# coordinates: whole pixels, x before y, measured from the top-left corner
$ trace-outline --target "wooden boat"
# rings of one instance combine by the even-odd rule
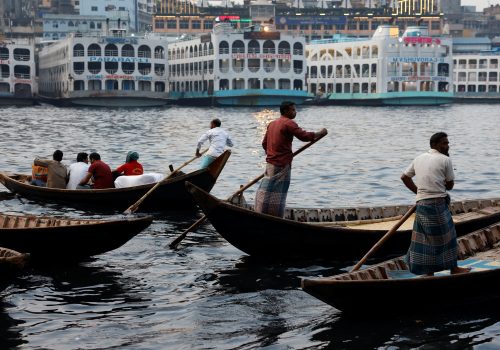
[[[0,282],[5,280],[12,275],[22,270],[27,264],[29,260],[29,254],[21,253],[11,249],[0,247]]]
[[[0,214],[0,246],[8,248],[25,253],[30,253],[32,260],[43,262],[47,260],[80,260],[95,255],[104,253],[120,247],[151,224],[153,218],[149,216],[139,217],[135,216],[112,219],[88,219],[62,218],[43,216]]]
[[[357,208],[317,209],[287,209],[285,219],[254,212],[250,206],[242,207],[218,199],[188,182],[186,186],[208,219],[221,236],[234,246],[247,254],[272,259],[290,259],[315,258],[342,261],[360,259],[409,209],[411,205]],[[500,220],[500,199],[486,199],[454,202],[450,204],[456,226],[457,235],[461,236],[494,223]],[[373,257],[377,258],[402,255],[407,251],[410,242],[412,223],[410,218],[383,246]]]
[[[471,273],[454,274],[450,276],[449,271],[438,272],[432,277],[417,276],[410,273],[403,257],[388,261],[351,273],[346,273],[330,277],[312,279],[306,278],[302,279],[301,284],[304,291],[342,311],[351,312],[359,312],[376,311],[393,312],[422,311],[430,309],[434,311],[444,308],[471,306],[481,303],[492,304],[492,299],[500,299],[500,291],[496,284],[500,278],[500,222],[492,225],[459,238],[459,255],[461,260],[458,265],[472,267]]]
[[[30,175],[0,173],[0,182],[12,192],[29,199],[67,204],[73,207],[123,211],[143,196],[154,184],[122,188],[77,190],[58,189],[34,186],[29,183]],[[156,188],[144,201],[139,207],[139,211],[160,211],[170,209],[182,209],[193,208],[195,204],[192,198],[187,192],[184,185],[185,181],[191,182],[207,191],[211,190],[215,184],[231,153],[228,149],[205,169],[200,169],[193,172],[172,177]]]

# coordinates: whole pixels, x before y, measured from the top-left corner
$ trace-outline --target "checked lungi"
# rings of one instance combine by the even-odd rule
[[[406,261],[412,273],[420,275],[449,269],[457,266],[457,257],[458,252],[456,234],[455,228],[449,208],[447,198],[433,198],[421,200],[417,202],[416,215],[412,234],[410,247],[406,256]]]
[[[258,212],[280,217],[283,217],[285,212],[286,200],[288,189],[290,184],[291,172],[291,165],[289,165],[282,167],[277,166],[267,163],[264,177],[257,191],[255,201],[255,211]]]

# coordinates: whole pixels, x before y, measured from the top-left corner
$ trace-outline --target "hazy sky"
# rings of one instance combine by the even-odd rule
[[[500,0],[463,0],[461,1],[462,5],[471,5],[476,6],[477,11],[482,11],[483,8],[488,7],[490,6],[488,5],[493,5],[500,4]]]

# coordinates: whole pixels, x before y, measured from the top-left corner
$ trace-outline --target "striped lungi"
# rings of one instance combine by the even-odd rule
[[[267,163],[266,168],[265,175],[257,191],[255,201],[255,211],[258,212],[280,217],[283,217],[285,212],[286,199],[291,177],[291,165],[289,165],[282,167],[277,166]]]
[[[456,234],[455,228],[446,198],[434,198],[421,200],[417,202],[416,215],[412,234],[410,247],[406,256],[406,261],[412,273],[420,275],[450,269],[457,266],[457,258],[458,254]]]

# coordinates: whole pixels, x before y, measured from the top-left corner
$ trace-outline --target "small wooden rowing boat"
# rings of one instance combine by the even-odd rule
[[[315,258],[342,261],[360,259],[409,209],[411,205],[396,205],[381,207],[309,209],[287,209],[285,219],[255,212],[249,207],[242,207],[218,199],[194,185],[187,183],[187,188],[219,234],[235,247],[250,255],[274,259],[292,259]],[[458,237],[494,223],[500,220],[500,199],[485,199],[453,202],[451,207]],[[400,255],[406,252],[410,243],[412,224],[410,220],[403,226],[374,254],[375,258]]]
[[[67,204],[73,207],[123,211],[138,200],[156,184],[151,184],[122,188],[77,190],[58,189],[34,186],[29,183],[30,175],[0,173],[0,182],[12,192],[29,199]],[[215,184],[231,153],[228,149],[205,169],[200,169],[193,172],[172,177],[157,187],[144,201],[139,207],[139,211],[161,211],[171,209],[182,209],[193,208],[195,204],[192,198],[187,192],[184,185],[186,181],[192,182],[207,191],[211,190]]]
[[[18,215],[0,214],[0,246],[8,248],[25,253],[30,253],[32,259],[43,262],[47,260],[80,260],[95,255],[104,253],[120,247],[152,223],[152,216],[115,218],[117,219],[83,219],[50,217],[46,216]]]
[[[471,273],[449,275],[449,271],[438,272],[432,277],[415,276],[409,272],[403,257],[384,262],[355,272],[342,274],[326,278],[302,279],[302,289],[306,292],[340,310],[350,312],[366,312],[372,310],[388,312],[392,311],[401,312],[425,310],[436,310],[456,306],[461,307],[486,302],[500,298],[500,291],[496,284],[500,278],[500,222],[492,225],[459,238],[459,253],[460,257],[459,266],[472,267]]]
[[[0,282],[5,280],[12,275],[21,270],[26,266],[29,260],[29,254],[21,253],[11,249],[0,247]]]

